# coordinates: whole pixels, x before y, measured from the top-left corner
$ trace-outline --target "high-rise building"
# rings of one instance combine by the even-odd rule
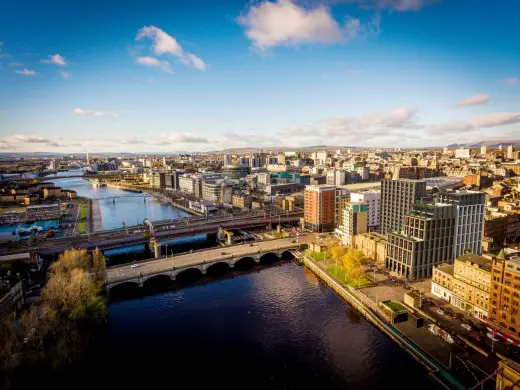
[[[449,149],[448,147],[444,147],[443,150],[443,154],[445,155],[449,154]]]
[[[155,172],[154,174],[153,172],[151,179],[151,183],[154,188],[165,188],[166,183],[165,180],[165,173],[161,172]]]
[[[322,185],[310,185],[305,187],[304,196],[304,216],[305,226],[309,229],[316,232],[331,231],[334,229],[335,219],[335,195],[336,189],[334,186]]]
[[[511,143],[509,146],[508,144],[507,151],[507,158],[509,159],[513,159],[514,147]]]
[[[221,181],[213,180],[204,180],[202,186],[202,199],[214,203],[218,203],[221,191]]]
[[[433,267],[452,260],[456,209],[454,205],[435,203],[421,203],[414,204],[412,208],[404,218],[403,228],[399,231],[388,233],[388,239],[386,267],[402,276],[411,279],[430,278]]]
[[[345,170],[339,169],[334,169],[334,170],[327,172],[326,179],[326,184],[328,185],[341,186],[346,184],[347,180],[347,173]]]
[[[481,148],[480,153],[482,156],[486,156],[487,152],[487,147],[486,145],[482,145]]]
[[[452,255],[452,259],[459,257],[468,250],[472,253],[479,255],[482,253],[482,247],[485,201],[485,193],[476,191],[456,191],[452,192],[444,192],[439,194],[438,202],[456,205],[455,235]]]
[[[394,231],[402,231],[404,217],[411,209],[413,204],[426,196],[426,183],[420,180],[404,179],[384,179],[381,183],[381,198],[380,229],[383,234],[387,234]]]
[[[364,204],[368,206],[368,219],[367,223],[368,228],[374,230],[379,226],[380,216],[380,212],[381,192],[378,190],[365,190],[367,191],[355,192],[350,193],[350,201],[354,203],[360,203]]]
[[[225,154],[223,158],[223,165],[225,166],[232,165],[232,155],[230,154]]]
[[[336,231],[338,232],[341,237],[343,245],[353,246],[353,238],[355,235],[367,232],[368,208],[367,204],[349,202],[342,211],[342,222]]]

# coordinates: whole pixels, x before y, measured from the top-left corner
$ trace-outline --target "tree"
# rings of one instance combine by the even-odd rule
[[[350,248],[342,257],[342,264],[346,275],[353,281],[357,281],[362,279],[364,272],[364,268],[362,264],[364,257],[363,253],[359,250]]]
[[[96,248],[94,252],[92,254],[92,271],[94,275],[94,278],[99,281],[104,281],[106,278],[106,259],[103,254],[99,249],[100,248]]]

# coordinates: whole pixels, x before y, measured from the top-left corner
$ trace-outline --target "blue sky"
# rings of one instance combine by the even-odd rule
[[[0,15],[0,146],[3,151],[142,151],[173,152],[179,150],[202,151],[245,146],[302,146],[315,144],[400,147],[434,146],[496,138],[520,138],[520,2],[513,0],[483,1],[453,0],[370,0],[186,1],[95,1],[28,0],[4,3]]]

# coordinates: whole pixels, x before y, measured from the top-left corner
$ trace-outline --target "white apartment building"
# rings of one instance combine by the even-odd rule
[[[179,191],[191,194],[195,194],[195,182],[194,178],[190,175],[183,175],[179,177]]]
[[[381,192],[377,190],[365,190],[367,191],[353,192],[350,195],[350,202],[364,204],[368,206],[368,228],[374,229],[379,226],[380,212],[381,196]]]

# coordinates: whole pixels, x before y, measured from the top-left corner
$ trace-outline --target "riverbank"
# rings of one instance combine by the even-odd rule
[[[102,215],[101,212],[98,199],[94,199],[92,200],[91,211],[91,218],[92,232],[96,232],[104,230],[103,229]]]
[[[177,202],[171,197],[169,197],[161,193],[154,191],[149,187],[141,187],[137,188],[130,186],[124,186],[119,184],[107,183],[105,184],[109,187],[116,188],[125,191],[140,193],[145,192],[159,201],[164,202],[170,204],[174,207],[192,215],[200,216],[204,216],[204,214],[193,210],[186,206]]]
[[[392,326],[385,317],[379,310],[376,304],[358,292],[353,288],[348,286],[344,286],[332,277],[313,260],[306,255],[302,255],[303,264],[308,268],[320,279],[337,294],[355,308],[366,319],[396,343],[424,366],[427,368],[430,377],[440,385],[445,388],[452,388],[463,389],[464,387],[432,357]]]

